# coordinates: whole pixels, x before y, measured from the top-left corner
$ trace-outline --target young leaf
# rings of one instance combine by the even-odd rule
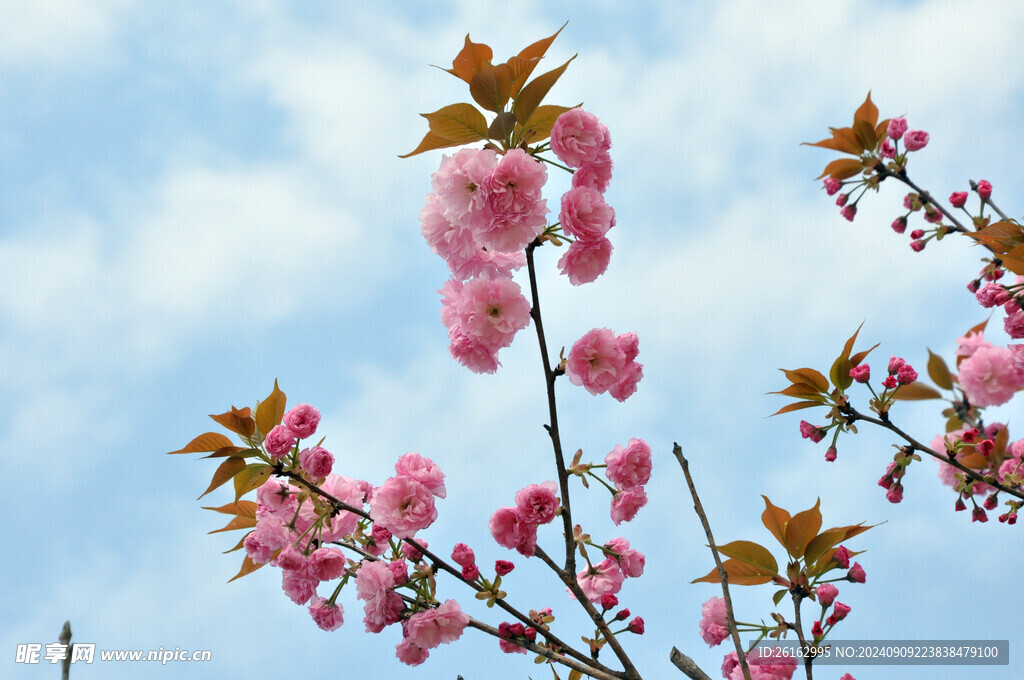
[[[567,25],[568,21],[552,35],[536,42],[521,50],[519,54],[508,62],[513,75],[512,96],[517,96],[534,69],[555,39]]]
[[[826,393],[829,391],[829,382],[821,373],[814,369],[808,368],[802,368],[793,370],[779,369],[792,383],[801,384],[807,384],[817,388],[819,392]]]
[[[245,540],[248,535],[253,532],[250,531],[241,537],[234,547],[228,550],[222,552],[222,554],[227,554],[238,550],[242,548]]]
[[[783,509],[774,506],[766,496],[761,495],[766,504],[766,508],[762,515],[762,523],[773,535],[781,545],[786,546],[785,538],[786,527],[791,518],[790,513]]]
[[[899,386],[893,395],[893,399],[897,400],[910,401],[934,399],[941,399],[942,395],[938,391],[931,387],[917,382]]]
[[[257,506],[256,502],[245,500],[240,500],[236,502],[229,503],[219,507],[202,507],[205,509],[225,514],[243,517],[255,518],[255,514]]]
[[[467,33],[464,47],[454,59],[452,69],[447,71],[458,77],[467,83],[471,83],[474,76],[483,66],[489,64],[493,56],[493,51],[488,45],[481,43],[473,43]]]
[[[737,559],[754,565],[768,572],[775,574],[778,570],[778,565],[772,553],[766,548],[754,542],[741,540],[732,542],[723,546],[718,546],[718,552],[727,557]]]
[[[222,414],[215,415],[211,414],[210,416],[213,420],[227,429],[232,431],[244,437],[249,437],[255,432],[255,422],[251,415],[251,410],[247,407],[240,409],[231,406],[231,410]]]
[[[773,602],[777,607],[781,601],[785,596],[789,592],[788,589],[783,589],[776,591],[773,596]]]
[[[794,411],[822,405],[821,401],[798,401],[784,406],[770,416],[778,415]]]
[[[753,564],[735,559],[729,559],[722,563],[730,585],[758,585],[771,581],[775,574]],[[711,583],[721,583],[717,567],[703,577],[694,580],[690,583],[706,582]]]
[[[771,394],[778,394],[786,396],[799,397],[805,397],[813,400],[820,401],[825,399],[818,389],[810,385],[803,383],[794,383],[784,389],[779,391],[768,392]]]
[[[243,562],[240,571],[233,578],[228,581],[229,583],[235,580],[245,576],[259,569],[265,565],[263,564],[255,564],[247,555],[243,560]]]
[[[417,147],[412,151],[403,155],[399,155],[399,158],[407,158],[431,150],[443,148],[447,148],[460,145],[460,143],[453,143],[433,133],[428,131]]]
[[[453,144],[467,144],[487,138],[488,125],[482,113],[469,103],[457,103],[442,108],[432,113],[419,115],[427,119],[431,132]]]
[[[260,463],[255,464],[250,464],[236,474],[234,478],[234,483],[236,494],[236,502],[242,496],[252,490],[259,487],[268,479],[272,472],[271,466]]]
[[[274,387],[270,395],[264,400],[257,405],[255,420],[257,428],[264,436],[275,426],[281,423],[285,411],[286,401],[286,395],[279,389],[277,380],[275,379]]]
[[[537,107],[526,122],[520,126],[521,132],[520,137],[521,141],[533,144],[548,138],[555,122],[561,114],[575,107],[568,107],[556,105],[542,105]]]
[[[485,109],[497,113],[502,112],[511,95],[512,77],[511,68],[506,64],[500,64],[496,67],[486,63],[473,77],[470,83],[470,92],[473,99]]]
[[[928,373],[933,382],[941,388],[947,390],[951,390],[953,386],[952,378],[948,368],[943,358],[935,354],[928,348],[928,353],[929,357],[927,365]]]
[[[245,468],[246,464],[244,458],[232,456],[226,459],[221,464],[215,472],[208,487],[199,498],[201,498],[225,483]]]
[[[877,107],[871,100],[870,90],[864,102],[856,111],[854,117],[854,123],[862,122],[866,122],[872,127],[876,124],[879,113]]]
[[[488,134],[491,139],[501,140],[505,139],[512,133],[516,126],[514,113],[508,112],[499,113],[493,120],[488,129]]]
[[[531,117],[551,88],[564,72],[571,61],[575,59],[577,55],[575,55],[559,67],[539,76],[525,86],[514,99],[513,110],[517,121],[521,124],[525,124]]]
[[[820,498],[814,507],[793,516],[787,524],[784,534],[785,538],[785,546],[790,555],[797,557],[803,555],[808,544],[817,534],[821,527],[822,517],[819,510],[820,504]]]
[[[257,522],[256,518],[240,517],[236,516],[230,520],[230,521],[227,525],[220,529],[208,532],[208,534],[217,533],[245,528],[252,528],[256,526]]]
[[[168,454],[179,454],[197,452],[208,452],[217,451],[222,448],[234,446],[231,440],[223,434],[215,432],[210,432],[199,435],[183,448],[175,451],[168,452]]]
[[[856,159],[836,159],[827,164],[823,172],[816,179],[820,179],[826,176],[830,176],[835,179],[840,180],[844,180],[858,174],[863,171],[864,167],[861,161]]]

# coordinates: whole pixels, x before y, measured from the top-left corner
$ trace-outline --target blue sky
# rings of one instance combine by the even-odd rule
[[[122,0],[0,2],[0,445],[6,453],[10,485],[0,501],[10,546],[0,567],[10,594],[0,606],[0,645],[11,660],[18,642],[51,642],[69,618],[77,639],[102,649],[209,648],[213,662],[144,669],[148,678],[273,677],[301,665],[315,674],[357,668],[361,677],[540,677],[545,672],[472,632],[413,671],[393,659],[397,633],[363,634],[359,604],[346,592],[347,625],[325,634],[283,596],[270,568],[228,586],[239,559],[230,536],[205,534],[221,521],[194,501],[214,470],[210,462],[162,455],[214,426],[204,415],[256,402],[278,378],[291,403],[315,403],[342,473],[381,483],[399,454],[419,450],[447,470],[449,495],[426,539],[441,550],[465,540],[485,562],[509,555],[487,535],[486,518],[525,484],[552,478],[535,339],[526,333],[502,354],[503,371],[475,376],[450,360],[436,292],[446,272],[420,239],[417,217],[441,153],[399,160],[424,134],[423,113],[466,97],[458,82],[428,64],[448,65],[467,33],[492,45],[499,60],[570,21],[548,54],[551,65],[580,53],[549,97],[553,103],[583,103],[611,129],[616,170],[607,198],[617,210],[612,266],[596,283],[575,289],[555,273],[556,252],[538,253],[548,343],[567,346],[592,326],[638,332],[646,377],[625,405],[560,384],[563,440],[596,459],[631,437],[643,437],[656,449],[650,504],[623,534],[648,555],[648,574],[624,588],[622,602],[647,620],[647,635],[626,640],[646,677],[669,677],[671,645],[688,652],[716,678],[724,648],[709,650],[696,634],[700,605],[715,589],[687,583],[710,569],[709,555],[670,450],[676,439],[684,445],[719,540],[765,540],[760,493],[792,511],[810,507],[820,494],[826,525],[889,521],[856,540],[869,582],[840,589],[853,609],[842,638],[1011,639],[1011,667],[971,669],[972,677],[999,680],[1020,674],[1013,611],[998,608],[1020,544],[1015,528],[970,525],[927,462],[911,469],[905,503],[892,507],[875,484],[891,457],[890,439],[868,430],[841,443],[839,461],[826,465],[822,448],[798,438],[796,416],[765,419],[783,402],[764,393],[784,386],[777,367],[827,366],[858,323],[866,346],[881,340],[877,363],[896,353],[923,367],[926,346],[951,357],[957,336],[985,317],[963,287],[977,269],[977,253],[956,240],[915,255],[887,226],[899,211],[900,191],[886,186],[847,224],[814,181],[830,154],[798,145],[848,123],[868,89],[885,116],[902,114],[933,137],[910,170],[940,196],[987,177],[1006,211],[1024,187],[1013,153],[1022,104],[1024,8],[1013,2],[815,3],[647,3],[641,11],[619,3],[424,3],[229,2],[156,4]],[[568,639],[584,633],[563,594],[527,563],[507,583],[524,607],[553,606]],[[604,498],[592,492],[573,501],[594,534],[615,536]],[[768,619],[771,589],[751,588],[735,594],[741,620]],[[899,410],[909,429],[929,439],[944,422],[927,404]],[[138,677],[130,664],[95,663],[74,676]],[[890,668],[854,667],[857,680],[891,677]],[[35,678],[41,670],[7,662],[4,675]]]

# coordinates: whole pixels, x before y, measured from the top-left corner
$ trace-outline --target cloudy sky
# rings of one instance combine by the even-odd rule
[[[889,228],[903,193],[891,185],[862,203],[855,223],[845,222],[814,180],[831,153],[798,145],[847,124],[869,89],[884,116],[902,115],[933,137],[910,171],[940,197],[985,177],[1010,213],[1024,186],[1015,152],[1024,93],[1024,6],[1014,2],[785,2],[651,3],[467,2],[289,3],[276,0],[160,3],[125,0],[0,0],[0,436],[10,486],[0,498],[9,546],[0,567],[8,593],[0,607],[4,676],[27,678],[57,671],[12,663],[18,643],[51,642],[69,618],[78,641],[106,649],[209,649],[212,662],[143,669],[152,678],[276,677],[285,672],[354,673],[366,678],[545,677],[525,656],[502,656],[493,640],[472,631],[413,671],[394,659],[397,631],[365,635],[354,594],[342,594],[348,621],[337,633],[323,633],[280,592],[279,575],[269,568],[228,586],[240,559],[230,535],[206,533],[222,521],[195,501],[215,468],[211,462],[164,454],[214,426],[205,415],[256,403],[278,379],[292,402],[317,404],[340,473],[381,483],[400,454],[419,450],[447,471],[449,496],[425,538],[442,553],[465,540],[485,563],[510,555],[487,534],[487,517],[525,484],[553,478],[536,341],[526,332],[500,357],[505,367],[493,376],[474,375],[450,360],[436,292],[447,274],[420,238],[417,218],[440,152],[401,161],[426,130],[419,113],[467,99],[462,84],[430,65],[448,65],[468,32],[502,60],[570,20],[545,60],[552,66],[580,53],[549,97],[552,103],[584,104],[611,129],[616,174],[607,196],[617,212],[612,265],[597,283],[575,289],[555,272],[556,252],[538,252],[548,344],[568,345],[593,326],[638,332],[645,379],[625,404],[560,383],[563,442],[597,460],[631,437],[644,437],[656,451],[650,503],[633,524],[615,529],[599,492],[574,497],[575,514],[596,537],[624,535],[648,555],[646,575],[624,587],[621,601],[647,622],[647,635],[624,640],[646,678],[675,677],[667,652],[678,645],[716,677],[725,647],[709,650],[697,634],[700,606],[716,589],[689,583],[712,565],[670,446],[683,443],[719,540],[771,540],[759,523],[763,495],[796,512],[821,499],[826,525],[888,522],[854,540],[868,583],[840,589],[853,611],[841,629],[843,639],[1011,639],[1011,667],[973,668],[971,678],[1017,678],[1023,656],[1004,580],[1020,551],[1019,527],[970,524],[928,461],[911,469],[904,503],[892,507],[875,484],[892,455],[891,439],[869,430],[841,442],[838,462],[824,463],[824,448],[798,438],[798,415],[764,418],[785,402],[764,393],[784,386],[778,367],[827,366],[860,322],[865,346],[882,341],[875,363],[897,353],[923,368],[926,346],[951,358],[957,336],[986,316],[963,289],[978,269],[978,252],[954,239],[915,255]],[[525,608],[552,606],[566,640],[586,633],[565,595],[530,563],[506,580],[511,599]],[[928,440],[944,423],[933,405],[900,406],[897,418]],[[736,592],[740,620],[769,619],[771,587]],[[73,677],[135,678],[139,668],[99,662],[72,670]],[[822,668],[817,677],[891,678],[889,667]],[[450,582],[443,589],[492,625],[502,621]],[[929,669],[906,668],[900,677],[935,677]],[[555,529],[541,533],[542,546],[558,542]],[[551,180],[551,204],[567,182]]]

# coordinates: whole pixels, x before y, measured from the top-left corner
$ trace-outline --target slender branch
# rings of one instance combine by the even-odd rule
[[[601,680],[621,680],[621,674],[592,667],[532,642],[516,639],[514,643],[528,650],[594,678]],[[503,638],[497,629],[470,617],[469,626],[496,637]],[[538,633],[543,632],[538,629]]]
[[[711,677],[706,674],[692,659],[678,650],[677,648],[673,647],[670,656],[670,661],[681,671],[692,680],[711,680]]]
[[[982,199],[984,203],[988,205],[1004,220],[1008,220],[1010,219],[1003,211],[999,209],[995,203],[991,201],[991,197],[986,199]],[[969,180],[970,187],[973,191],[977,192],[978,188],[978,184],[973,180]]]
[[[71,644],[72,634],[69,621],[65,621],[60,634],[58,640],[62,645],[65,645],[65,655],[62,661],[62,680],[69,680],[69,670],[72,659],[73,647]]]
[[[798,592],[792,592],[792,598],[794,603],[795,619],[795,630],[803,650],[809,650],[809,646],[804,636],[801,620],[801,601],[802,595]],[[812,668],[813,656],[808,653],[804,655],[805,673],[808,680],[812,680]]]
[[[745,680],[751,680],[750,671],[739,635],[728,585],[728,575],[724,568],[714,540],[711,528],[696,490],[688,465],[688,461],[683,454],[682,450],[678,443],[673,444],[673,453],[681,467],[694,503],[694,508],[700,519],[711,549],[719,575],[725,603],[729,629],[743,673]]]
[[[921,188],[909,178],[905,170],[893,173],[880,162],[874,167],[879,176],[880,180],[886,177],[893,177],[910,187],[920,196],[922,204],[931,204],[937,209],[949,220],[955,225],[955,230],[966,233],[968,229],[949,211],[941,204],[934,199],[929,192]]]
[[[556,573],[591,618],[617,657],[623,665],[625,672],[623,677],[632,678],[640,678],[639,673],[618,640],[600,614],[589,600],[579,585],[575,574],[561,569],[538,545],[536,549],[536,555]]]
[[[531,315],[536,329],[544,371],[550,423],[546,428],[551,439],[554,453],[561,495],[562,514],[565,545],[565,571],[572,574],[576,573],[575,554],[569,488],[569,476],[566,470],[560,439],[557,416],[557,409],[554,385],[557,374],[551,367],[543,327],[533,252],[540,244],[540,240],[535,240],[526,247],[526,254],[532,301]]]
[[[931,456],[942,462],[950,465],[964,473],[970,478],[989,485],[1001,491],[1024,501],[1024,491],[1008,487],[995,480],[989,481],[983,476],[949,455],[941,454],[922,444],[890,421],[872,417],[861,413],[851,406],[847,405],[840,410],[847,417],[849,423],[861,420],[874,424],[889,430],[903,439],[914,449]]]

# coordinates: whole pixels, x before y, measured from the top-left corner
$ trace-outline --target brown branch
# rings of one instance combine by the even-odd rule
[[[69,620],[65,621],[58,639],[59,642],[66,647],[65,651],[65,655],[62,661],[62,680],[68,680],[70,665],[72,660],[73,648],[71,644],[72,634]]]
[[[680,465],[686,479],[690,494],[694,502],[694,508],[700,519],[712,552],[718,572],[726,606],[729,629],[743,673],[745,680],[751,680],[750,671],[739,635],[728,586],[728,575],[724,568],[714,540],[711,528],[696,490],[688,465],[688,461],[683,454],[682,450],[678,443],[673,444],[673,453]]]
[[[808,651],[810,648],[806,640],[802,629],[801,616],[801,601],[802,597],[799,592],[792,592],[792,598],[794,603],[795,619],[795,625],[794,627],[803,650]],[[807,680],[812,680],[812,668],[813,656],[809,653],[805,653],[804,663]]]
[[[711,680],[711,678],[689,657],[678,650],[677,648],[673,647],[670,656],[670,661],[681,671],[692,680]]]

